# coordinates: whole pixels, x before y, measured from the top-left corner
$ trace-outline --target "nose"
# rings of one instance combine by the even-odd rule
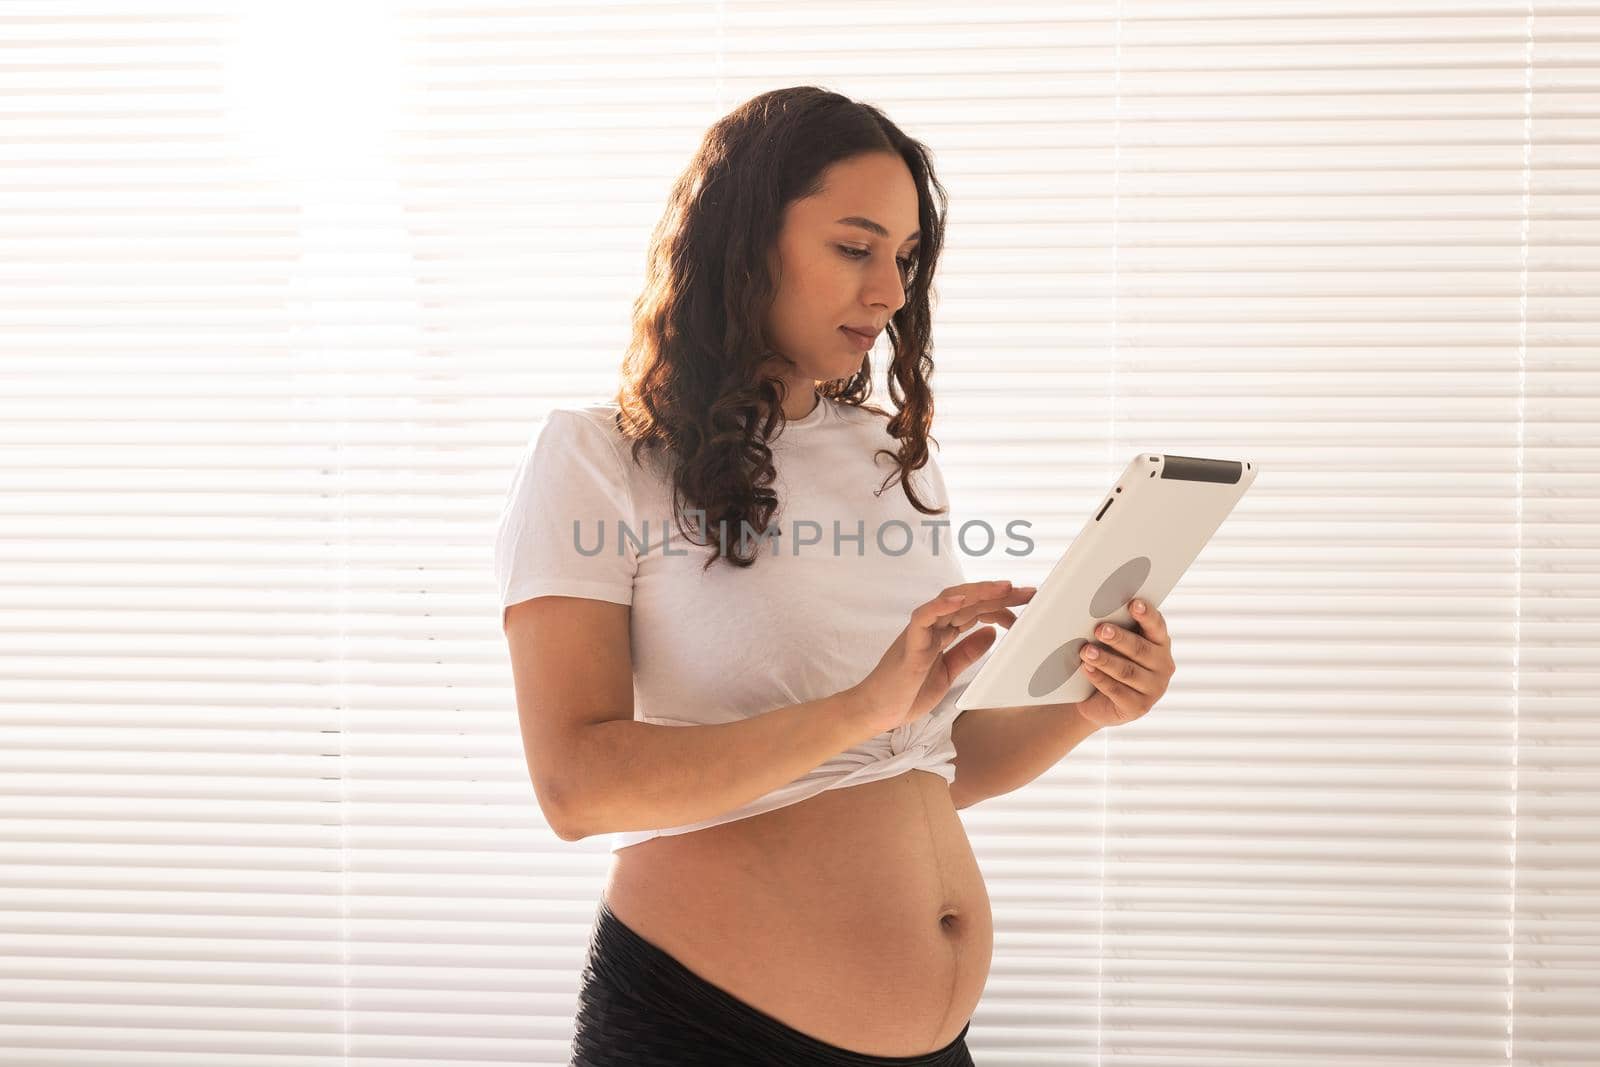
[[[906,302],[906,288],[898,261],[892,257],[888,257],[887,265],[876,265],[874,270],[868,272],[867,290],[864,294],[865,301],[869,306],[884,306],[891,315],[898,311]],[[879,257],[880,263],[884,257]]]

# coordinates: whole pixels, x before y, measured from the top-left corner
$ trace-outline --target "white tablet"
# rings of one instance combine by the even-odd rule
[[[1072,703],[1088,699],[1097,690],[1080,669],[1080,647],[1092,640],[1096,624],[1106,620],[1129,630],[1138,630],[1127,604],[1137,596],[1157,609],[1257,476],[1257,468],[1248,461],[1143,453],[1134,457],[1011,626],[1002,630],[985,663],[954,705],[959,710],[988,707]]]

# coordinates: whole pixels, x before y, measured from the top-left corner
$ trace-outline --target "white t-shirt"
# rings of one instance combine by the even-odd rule
[[[674,522],[671,487],[658,457],[646,451],[635,465],[628,440],[613,425],[613,402],[554,409],[525,449],[506,497],[494,544],[501,608],[546,594],[595,598],[631,606],[634,720],[674,726],[726,723],[840,692],[864,679],[907,623],[912,609],[965,579],[949,514],[927,516],[912,507],[898,481],[877,493],[895,465],[876,450],[896,448],[883,416],[820,396],[811,414],[782,426],[771,441],[778,508],[758,556],[748,569],[720,560],[703,570],[710,547],[687,540]],[[663,835],[690,832],[786,806],[829,789],[861,784],[924,767],[952,781],[954,702],[988,656],[969,667],[931,713],[831,757],[800,778],[734,810],[692,824],[611,833],[610,852]],[[947,505],[944,480],[931,453],[927,466],[910,474],[924,504]]]

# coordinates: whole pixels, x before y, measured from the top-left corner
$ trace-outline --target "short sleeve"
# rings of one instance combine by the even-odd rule
[[[992,624],[996,632],[996,640],[958,678],[928,716],[929,720],[935,727],[948,730],[960,713],[954,706],[992,655],[1006,631],[997,624]],[[943,517],[953,521],[939,544],[939,553],[949,555],[947,578],[949,585],[965,584],[968,580],[954,533],[953,511],[948,509]],[[922,469],[933,498],[928,501],[932,506],[950,508],[948,490],[938,462],[931,451],[927,463]]]
[[[945,481],[938,461],[931,449],[927,461],[918,472],[926,492],[922,499],[930,506],[945,509],[940,518],[948,522],[938,539],[938,552],[941,559],[946,560],[947,584],[960,584],[966,582],[965,571],[960,554],[953,514]]]
[[[932,498],[925,502],[935,507],[948,507],[949,503],[947,488],[934,450],[930,448],[926,464],[919,470]]]
[[[622,537],[622,525],[637,533],[626,475],[619,452],[600,427],[580,412],[556,408],[523,452],[506,495],[495,538],[494,563],[502,611],[513,604],[542,595],[576,596],[631,605],[633,582],[639,559],[634,537]]]

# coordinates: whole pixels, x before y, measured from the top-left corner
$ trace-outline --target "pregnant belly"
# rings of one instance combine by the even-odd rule
[[[604,896],[617,917],[704,979],[800,1032],[855,1052],[884,1056],[918,1055],[949,1044],[969,1021],[985,985],[992,957],[992,915],[984,882],[943,778],[929,771],[916,770],[886,779],[824,792],[785,808],[695,832],[652,839],[616,852]]]

